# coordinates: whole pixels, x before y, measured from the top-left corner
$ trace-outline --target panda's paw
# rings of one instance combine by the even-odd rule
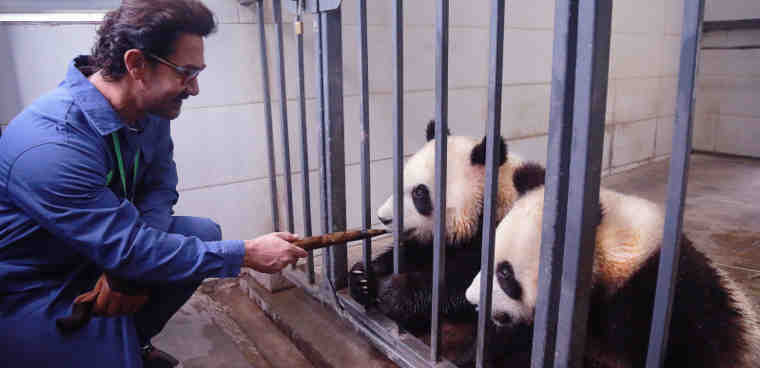
[[[352,268],[348,277],[350,296],[365,307],[375,304],[377,295],[377,284],[373,276],[365,270],[364,264],[361,262],[357,262]]]

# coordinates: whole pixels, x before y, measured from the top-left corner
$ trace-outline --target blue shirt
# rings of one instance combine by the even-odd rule
[[[9,367],[59,366],[64,367],[141,367],[139,349],[132,317],[93,318],[87,326],[69,335],[62,335],[55,326],[55,319],[70,314],[73,298],[92,288],[103,271],[120,278],[148,284],[196,281],[209,277],[231,277],[239,274],[244,252],[243,241],[203,242],[197,238],[167,233],[173,206],[178,197],[176,168],[172,155],[173,149],[168,120],[150,115],[140,121],[142,132],[129,131],[109,103],[78,68],[87,59],[78,57],[69,66],[65,80],[53,91],[39,98],[12,120],[0,139],[0,358]],[[128,189],[132,187],[132,171],[136,149],[141,151],[135,203],[125,200],[111,138],[113,132],[119,133]],[[113,172],[110,186],[106,183],[109,172]]]

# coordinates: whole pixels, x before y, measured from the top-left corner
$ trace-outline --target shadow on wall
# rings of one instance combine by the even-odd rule
[[[0,24],[0,50],[5,56],[0,58],[0,97],[0,125],[4,128],[7,123],[22,109],[21,100],[19,94],[20,85],[16,71],[15,61],[13,55],[12,45],[8,37],[8,32],[5,25]]]

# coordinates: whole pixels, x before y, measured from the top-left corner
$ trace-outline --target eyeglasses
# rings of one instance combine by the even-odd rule
[[[152,58],[161,63],[173,69],[178,73],[184,77],[182,83],[186,84],[193,80],[197,78],[200,73],[205,68],[199,68],[180,66],[170,61],[148,52],[144,52],[148,57]]]

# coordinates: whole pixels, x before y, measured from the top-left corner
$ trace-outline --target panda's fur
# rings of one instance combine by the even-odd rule
[[[648,343],[664,220],[662,209],[647,200],[602,189],[600,193],[600,222],[596,229],[596,237],[585,361],[586,366],[615,368],[644,367]],[[756,367],[760,358],[760,330],[756,313],[745,294],[720,270],[684,236],[682,240],[666,362],[666,367]],[[528,367],[532,326],[537,293],[542,215],[544,191],[542,187],[522,197],[498,226],[495,234],[494,281],[492,296],[492,319],[496,332],[489,343],[500,356],[489,357],[493,366]],[[466,291],[467,300],[474,304],[479,303],[480,273]]]
[[[374,305],[404,328],[411,330],[419,330],[429,325],[431,309],[433,254],[433,246],[435,155],[434,122],[430,121],[426,133],[428,142],[407,161],[404,170],[403,192],[404,216],[402,242],[405,271],[393,276],[393,252],[391,248],[371,261],[371,272],[366,272],[362,262],[354,265],[349,276],[349,284],[352,297],[364,305]],[[476,317],[474,307],[465,301],[464,292],[480,267],[481,232],[485,178],[485,139],[461,136],[448,136],[447,155],[446,247],[446,287],[443,296],[443,316],[452,320],[471,320]],[[517,156],[508,153],[503,139],[497,139],[501,155],[497,155],[499,175],[496,215],[500,220],[520,195],[532,188],[543,183],[544,169],[537,164],[524,162]],[[391,196],[378,210],[378,217],[388,228],[393,228],[393,205]]]

